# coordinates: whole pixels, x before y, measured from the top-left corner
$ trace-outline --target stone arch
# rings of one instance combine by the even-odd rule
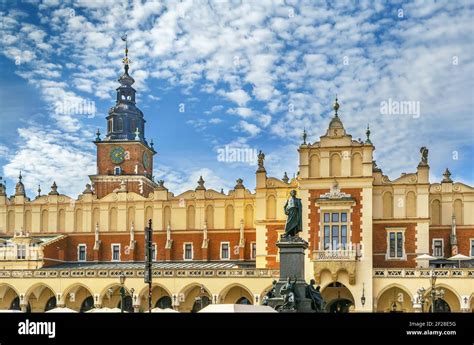
[[[201,297],[201,286],[203,289],[205,299],[203,303],[204,308],[212,299],[212,295],[208,289],[203,285],[196,283],[190,283],[182,289],[178,296],[180,300],[179,309],[180,311],[189,312],[196,311],[197,303],[196,297]]]
[[[311,154],[309,165],[309,176],[312,177],[320,177],[320,159],[318,155],[317,154],[313,154],[312,156]]]
[[[276,219],[276,199],[274,195],[269,195],[267,198],[266,218],[269,219]]]
[[[326,303],[326,310],[329,312],[337,312],[335,313],[344,312],[349,312],[350,307],[355,305],[355,301],[354,296],[350,289],[344,284],[338,281],[326,285],[325,287],[321,289],[321,294]]]
[[[431,202],[430,213],[430,224],[437,225],[441,225],[442,220],[441,205],[440,200],[436,199],[435,199]]]
[[[75,212],[75,230],[78,232],[82,232],[83,230],[83,212],[81,208],[77,208]]]
[[[133,206],[129,206],[127,210],[127,226],[126,231],[130,231],[131,227],[132,227],[132,223],[133,223],[135,227],[135,207]]]
[[[450,286],[441,282],[440,284],[436,284],[435,289],[441,289],[441,288],[445,290],[445,295],[443,299],[449,306],[451,312],[461,312],[461,298],[459,294]],[[425,293],[426,306],[423,311],[429,311],[431,307],[430,295],[431,291],[431,286]]]
[[[241,284],[236,283],[230,285],[226,287],[219,293],[220,303],[227,304],[234,304],[243,297],[244,297],[253,304],[253,296],[251,292],[246,287]]]
[[[152,220],[152,228],[154,227],[153,222],[153,210],[152,206],[147,206],[145,210],[145,219],[144,226],[148,228],[149,220]]]
[[[338,154],[340,153],[332,153],[330,157],[330,176],[341,176],[341,156]]]
[[[118,307],[119,304],[121,300],[120,291],[119,292],[121,285],[117,282],[113,283],[108,284],[104,289],[103,288],[99,295],[99,299],[98,303],[103,307],[114,308]],[[126,295],[130,295],[130,291],[125,285]]]
[[[66,218],[65,214],[65,210],[61,208],[58,213],[58,229],[60,232],[64,232],[65,230],[65,225],[66,223],[65,218]]]
[[[161,284],[153,283],[152,286],[152,308],[154,308],[160,299],[164,297],[170,297],[172,300],[172,295],[168,288]],[[139,307],[141,311],[148,311],[148,286],[144,286],[138,294],[138,298],[140,307]]]
[[[167,229],[167,226],[170,224],[171,220],[171,210],[170,206],[165,206],[163,210],[163,229]]]
[[[187,229],[192,230],[196,229],[196,211],[194,206],[193,205],[189,205],[187,209],[187,214],[186,219]]]
[[[18,292],[12,285],[5,283],[1,283],[0,286],[0,310],[6,310],[11,309],[12,304],[14,300],[20,296]]]
[[[455,216],[457,225],[463,225],[463,204],[462,200],[458,198],[453,203],[453,215]]]
[[[247,228],[253,228],[254,226],[254,210],[252,205],[251,204],[247,204],[245,208],[244,217],[244,227]]]
[[[15,217],[13,209],[8,211],[7,220],[7,232],[9,233],[13,233],[15,230]]]
[[[117,231],[117,210],[115,207],[111,207],[109,211],[109,231],[113,232],[116,231]]]
[[[362,176],[363,174],[363,163],[362,156],[359,152],[355,152],[357,153],[352,154],[351,165],[351,170],[352,176]]]
[[[225,218],[226,229],[233,229],[235,228],[234,223],[235,225],[234,216],[234,208],[231,204],[226,207]]]
[[[88,298],[93,296],[92,291],[85,285],[81,283],[74,283],[65,289],[61,296],[60,304],[77,311],[81,311],[84,301]],[[91,309],[93,305],[87,309]]]
[[[95,207],[92,212],[92,229],[95,230],[96,225],[99,224],[100,226],[100,209],[97,207]]]
[[[212,205],[208,205],[206,208],[206,220],[207,228],[210,229],[214,229],[214,208]]]
[[[26,210],[25,213],[25,223],[24,230],[27,232],[31,232],[32,230],[32,215],[30,210]]]
[[[413,312],[413,296],[410,291],[403,286],[397,283],[393,283],[383,288],[378,294],[376,298],[376,311],[379,312],[401,311],[406,312]]]
[[[405,207],[406,217],[408,218],[412,217],[416,217],[417,213],[417,200],[415,192],[411,191],[409,191],[406,195],[406,200]]]
[[[389,218],[393,218],[393,195],[390,191],[386,191],[383,195],[382,197],[383,209],[383,218],[385,219]]]
[[[45,209],[41,211],[41,231],[39,232],[45,233],[49,232],[49,214],[48,210]]]
[[[44,312],[46,308],[47,304],[53,296],[56,300],[56,294],[52,288],[48,285],[44,283],[37,283],[30,287],[25,294],[24,304],[29,303],[32,312]]]

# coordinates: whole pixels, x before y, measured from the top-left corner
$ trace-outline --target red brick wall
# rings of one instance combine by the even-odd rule
[[[416,255],[416,223],[379,223],[377,224],[373,224],[373,267],[378,268],[416,268],[416,263],[415,259]],[[385,255],[387,251],[387,234],[386,227],[400,227],[405,228],[405,252],[407,255],[407,260],[386,260]]]
[[[319,237],[320,229],[319,225],[320,219],[319,207],[316,206],[315,200],[330,190],[328,189],[309,190],[309,207],[310,211],[309,216],[309,248],[308,255],[310,256],[312,251],[319,249]],[[350,241],[354,244],[361,243],[361,223],[362,207],[361,200],[362,202],[361,189],[359,188],[342,188],[341,191],[350,195],[355,199],[355,204],[352,208],[352,216],[351,237]]]
[[[446,257],[450,257],[451,255],[450,236],[451,232],[451,228],[441,229],[434,229],[430,228],[429,235],[429,251],[430,249],[429,255],[433,255],[432,245],[433,241],[434,238],[441,239],[443,239],[444,245],[444,256]]]
[[[266,250],[267,254],[266,267],[270,268],[279,269],[279,262],[275,261],[277,260],[276,256],[267,256],[270,255],[278,255],[278,249],[276,246],[276,242],[279,240],[277,231],[284,231],[284,224],[280,225],[266,225]]]
[[[121,261],[143,261],[145,256],[144,245],[144,236],[143,232],[135,232],[135,249],[127,254],[126,250],[129,245],[130,238],[129,233],[101,233],[99,237],[101,242],[98,259],[100,261],[111,261],[112,254],[111,249],[111,244],[116,243],[121,244]],[[94,233],[82,233],[78,234],[69,234],[66,238],[46,246],[44,251],[45,257],[57,259],[59,252],[57,247],[61,247],[65,255],[64,259],[67,261],[77,261],[77,246],[80,244],[87,244],[87,261],[94,261],[94,247],[95,237]],[[213,233],[211,230],[208,234],[209,242],[208,253],[208,260],[220,260],[220,242],[230,242],[230,260],[239,260],[239,254],[234,252],[234,247],[239,245],[239,233]],[[183,243],[188,242],[193,243],[194,260],[203,260],[201,245],[202,245],[202,234],[196,234],[176,233],[172,235],[173,243],[171,251],[171,260],[179,261],[183,260]],[[157,260],[161,261],[165,260],[166,256],[165,244],[166,238],[166,232],[159,231],[153,233],[153,242],[157,244]],[[244,234],[246,242],[244,260],[251,260],[250,243],[256,240],[255,230],[246,230]],[[48,261],[48,265],[57,264],[55,261]]]
[[[44,247],[43,251],[44,261],[44,266],[50,266],[59,264],[61,261],[65,260],[68,252],[68,238],[64,236],[64,238],[54,241],[48,245]]]
[[[470,256],[470,238],[474,239],[474,228],[466,229],[465,228],[461,229],[458,226],[457,230],[457,234],[458,246],[459,253],[468,256]]]

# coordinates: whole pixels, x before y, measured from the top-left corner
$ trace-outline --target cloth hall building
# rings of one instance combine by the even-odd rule
[[[320,287],[329,312],[351,311],[396,312],[427,311],[432,307],[432,288],[444,290],[433,306],[439,311],[470,312],[474,311],[474,188],[452,180],[447,168],[442,181],[429,182],[428,150],[422,147],[420,163],[415,169],[391,181],[373,161],[374,146],[367,128],[367,140],[355,140],[346,132],[338,112],[339,106],[336,99],[333,116],[325,132],[317,142],[308,142],[305,134],[299,149],[299,172],[296,178],[277,178],[266,175],[263,152],[259,154],[255,190],[250,191],[237,175],[235,187],[227,193],[206,188],[204,177],[200,178],[195,189],[176,195],[167,189],[164,181],[153,181],[154,144],[146,140],[144,115],[135,103],[135,90],[126,59],[124,73],[120,76],[116,102],[107,115],[107,134],[102,138],[99,131],[94,142],[97,148],[97,172],[77,199],[60,193],[55,182],[48,193],[31,198],[26,195],[21,173],[13,195],[7,196],[4,184],[0,184],[0,309],[20,309],[24,311],[41,312],[61,305],[82,312],[94,307],[117,307],[120,303],[120,274],[125,274],[126,310],[138,312],[146,310],[148,287],[143,280],[144,228],[151,218],[153,226],[153,279],[152,304],[162,308],[171,307],[181,311],[195,311],[208,303],[259,303],[279,274],[279,258],[276,243],[285,226],[284,205],[292,189],[296,190],[303,206],[303,230],[300,234],[309,244],[305,264],[306,280],[314,279]],[[447,259],[457,254],[465,255],[459,261]]]

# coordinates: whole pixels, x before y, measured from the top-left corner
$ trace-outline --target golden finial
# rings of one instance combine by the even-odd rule
[[[128,72],[129,66],[128,66],[131,62],[128,57],[128,45],[127,34],[125,34],[121,36],[122,41],[124,41],[126,45],[125,48],[125,56],[123,59],[123,63],[125,67],[126,72]]]
[[[336,95],[335,102],[333,106],[334,112],[335,110],[335,115],[337,118],[338,114],[339,105],[337,95],[337,93]]]

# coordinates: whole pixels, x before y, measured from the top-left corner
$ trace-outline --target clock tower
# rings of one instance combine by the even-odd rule
[[[124,72],[118,79],[120,85],[117,90],[116,104],[110,108],[107,118],[107,133],[103,141],[98,130],[95,142],[97,149],[97,174],[90,176],[96,195],[101,198],[117,189],[132,191],[146,197],[151,193],[156,185],[153,181],[153,157],[155,153],[152,140],[149,145],[145,138],[145,121],[142,111],[136,106],[135,97],[136,91],[132,86],[135,81],[128,73],[130,61],[128,57],[127,37],[125,36],[121,38],[126,42],[125,55],[123,59]]]

